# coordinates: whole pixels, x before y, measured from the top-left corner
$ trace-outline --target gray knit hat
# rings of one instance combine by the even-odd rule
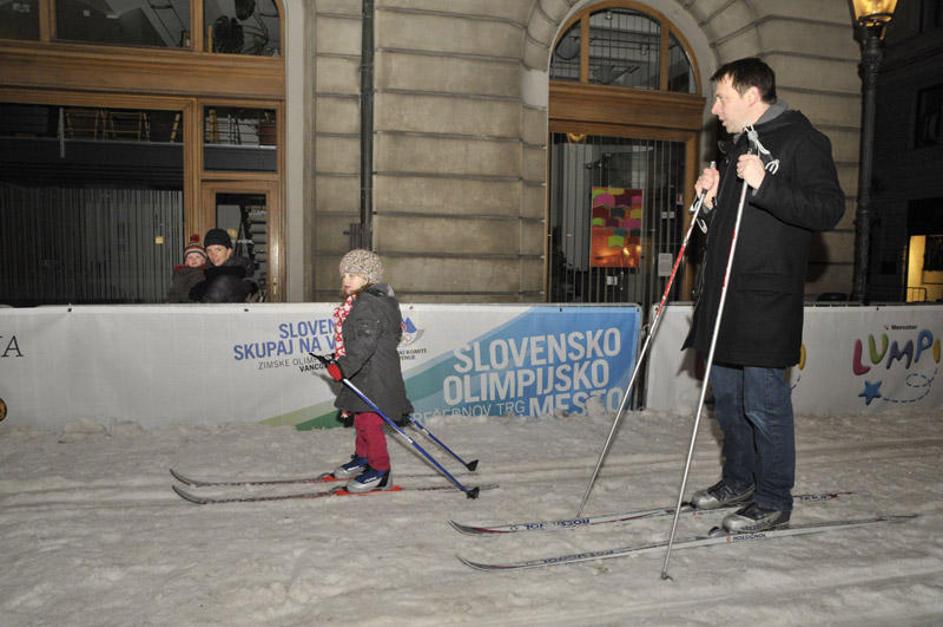
[[[383,266],[379,257],[374,253],[368,250],[362,249],[355,249],[344,255],[339,264],[339,271],[341,275],[346,274],[353,274],[362,276],[366,279],[368,284],[376,284],[382,281],[383,273]]]

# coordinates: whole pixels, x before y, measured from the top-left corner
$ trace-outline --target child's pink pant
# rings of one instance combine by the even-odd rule
[[[354,420],[354,426],[356,431],[355,450],[357,456],[366,458],[370,466],[379,471],[386,471],[390,469],[390,462],[384,430],[384,421],[376,412],[356,413]]]

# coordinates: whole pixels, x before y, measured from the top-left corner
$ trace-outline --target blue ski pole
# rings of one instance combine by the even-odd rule
[[[468,498],[473,499],[477,498],[479,493],[479,487],[467,488],[450,473],[430,454],[420,445],[406,433],[391,419],[382,412],[378,406],[361,391],[348,379],[348,378],[343,377],[341,382],[366,403],[397,433],[418,451],[457,488],[466,494]],[[330,360],[324,356],[313,353],[308,353],[326,367]]]
[[[476,459],[470,462],[466,462],[456,453],[430,431],[417,419],[410,416],[409,421],[444,450],[461,463],[470,471],[475,471],[479,461]]]

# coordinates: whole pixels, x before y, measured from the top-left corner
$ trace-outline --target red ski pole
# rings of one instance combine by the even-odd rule
[[[693,215],[688,229],[675,260],[674,265],[655,313],[648,334],[638,357],[619,408],[599,457],[588,485],[575,516],[580,517],[591,492],[612,442],[615,433],[624,411],[627,402],[649,347],[657,331],[675,276],[683,258],[689,240],[699,216],[707,190],[701,192],[692,207]],[[711,167],[716,165],[712,160]]]

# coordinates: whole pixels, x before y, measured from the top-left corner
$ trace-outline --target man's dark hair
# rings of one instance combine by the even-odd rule
[[[712,82],[721,81],[726,75],[730,77],[732,85],[741,96],[751,87],[757,87],[763,101],[769,104],[775,103],[777,99],[774,72],[766,63],[757,58],[745,58],[723,64],[711,77]]]

